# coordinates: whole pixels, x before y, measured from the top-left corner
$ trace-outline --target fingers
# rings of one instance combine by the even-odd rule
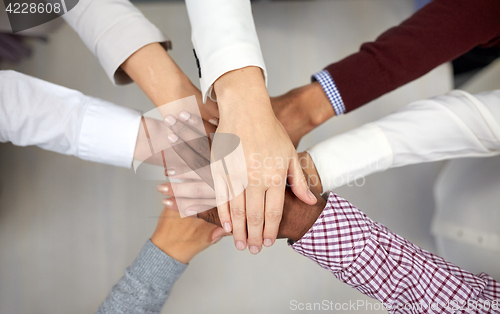
[[[246,242],[247,237],[246,228],[245,202],[245,193],[244,191],[238,195],[230,200],[230,210],[231,218],[233,229],[233,236],[235,245],[238,250],[246,250]]]
[[[201,179],[199,175],[190,168],[189,166],[185,165],[178,165],[174,166],[169,166],[165,171],[165,175],[169,177],[170,179],[181,180],[194,180],[198,181]]]
[[[285,185],[281,185],[283,186],[274,187],[266,191],[265,206],[265,223],[263,236],[264,240],[263,242],[264,246],[269,247],[275,243],[277,236],[282,216],[283,211],[284,201]]]
[[[199,213],[204,212],[211,209],[215,207],[215,199],[199,199],[171,197],[172,198],[164,199],[162,202],[163,205],[170,209],[178,211],[181,215],[186,216],[195,216]]]
[[[229,233],[233,230],[231,222],[229,207],[229,198],[230,200],[229,191],[225,180],[222,175],[214,175],[214,184],[216,200],[217,208],[219,217],[221,224],[225,231]]]
[[[174,134],[181,138],[185,142],[195,151],[209,161],[210,157],[210,147],[209,143],[208,138],[205,134],[200,134],[195,128],[191,128],[190,125],[194,127],[202,123],[200,118],[190,114],[186,111],[181,111],[180,116],[184,121],[180,121],[176,119],[173,115],[167,115],[165,118],[165,123],[167,124]]]
[[[215,200],[215,193],[213,189],[206,183],[202,181],[192,181],[188,182],[184,182],[178,183],[172,182],[164,183],[158,186],[158,191],[167,196],[173,196],[179,198],[209,199]]]
[[[221,228],[219,227],[214,230],[212,234],[212,244],[214,244],[218,242],[224,237],[230,235],[230,233],[226,233],[223,228]]]
[[[317,202],[317,198],[314,195],[309,189],[307,182],[299,162],[297,153],[295,153],[295,157],[291,159],[289,166],[288,173],[288,180],[290,185],[293,192],[300,200],[309,205],[313,205]]]
[[[168,137],[170,142],[172,143],[172,146],[175,151],[193,171],[195,171],[198,176],[210,186],[213,187],[213,181],[210,167],[210,160],[203,157],[197,153],[185,142],[181,139],[175,134],[170,134]],[[198,138],[193,141],[203,140],[202,138]],[[208,146],[208,141],[205,137],[204,140]],[[179,124],[180,122],[175,123]]]
[[[209,99],[207,99],[206,103],[199,106],[200,112],[201,115],[203,119],[208,121],[209,120],[213,118],[219,118],[219,112],[217,103],[214,102]]]
[[[258,254],[262,248],[262,238],[264,219],[264,190],[258,187],[249,187],[246,191],[246,214],[248,230],[248,243],[249,249],[252,254]]]

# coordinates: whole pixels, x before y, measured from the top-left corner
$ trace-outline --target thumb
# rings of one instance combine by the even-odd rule
[[[300,200],[309,205],[314,205],[318,200],[310,190],[308,186],[307,181],[300,165],[297,153],[295,151],[295,156],[291,160],[288,171],[288,175],[287,177],[292,191]]]
[[[223,237],[230,235],[230,233],[226,233],[223,228],[219,227],[217,227],[213,232],[211,237],[212,241],[212,244],[214,244],[218,242]]]

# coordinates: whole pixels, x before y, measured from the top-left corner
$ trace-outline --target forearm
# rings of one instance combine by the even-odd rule
[[[439,65],[452,60],[479,45],[500,45],[500,21],[498,17],[500,13],[500,3],[495,0],[481,0],[472,2],[467,0],[437,0],[432,2],[398,26],[392,28],[385,32],[374,41],[362,45],[359,52],[355,53],[340,61],[332,64],[326,68],[340,94],[346,112],[351,111],[423,75]]]
[[[0,142],[11,142],[15,145],[22,146],[35,145],[43,149],[63,154],[76,156],[82,159],[124,167],[131,166],[140,120],[140,113],[134,110],[116,105],[102,100],[84,95],[77,91],[53,84],[13,71],[0,71]]]
[[[143,91],[154,104],[158,107],[168,103],[188,96],[195,95],[201,100],[201,95],[197,94],[190,81],[159,43],[153,43],[143,47],[130,56],[121,66],[121,67]]]
[[[418,163],[465,157],[485,157],[500,154],[500,112],[497,105],[500,98],[500,91],[489,92],[476,97],[464,92],[456,91],[448,95],[415,102],[406,106],[399,111],[381,119],[335,137],[318,144],[308,150],[313,160],[323,185],[323,191],[327,191],[364,177],[370,174],[392,168]]]
[[[311,259],[323,268],[329,270],[340,280],[367,295],[376,299],[393,309],[389,312],[402,312],[406,304],[417,306],[422,305],[422,313],[433,312],[431,306],[436,302],[440,313],[454,313],[448,306],[482,298],[493,301],[500,291],[500,285],[485,273],[475,276],[438,257],[418,247],[379,224],[374,222],[347,201],[331,192],[324,210],[309,231],[298,241],[291,245],[296,252]]]
[[[89,49],[99,60],[106,73],[114,84],[125,84],[131,82],[130,78],[120,69],[120,65],[129,57],[140,48],[152,43],[161,43],[168,48],[168,41],[161,31],[148,20],[144,16],[129,0],[80,0],[75,7],[62,16],[78,34]]]
[[[162,308],[168,297],[173,285],[188,265],[179,262],[166,254],[148,240],[139,254],[131,266],[126,270],[125,274],[113,288],[108,296],[96,313],[160,313]]]

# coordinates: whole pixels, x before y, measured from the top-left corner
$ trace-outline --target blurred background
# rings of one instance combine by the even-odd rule
[[[162,182],[141,180],[130,170],[97,164],[45,151],[35,147],[16,147],[0,143],[0,313],[93,313],[152,234],[162,208],[156,186]],[[232,239],[226,238],[197,256],[174,287],[162,313],[290,313],[290,301],[314,303],[326,300],[342,303],[359,300],[372,300],[337,280],[329,273],[288,248],[284,239],[256,256],[235,250]],[[378,35],[411,15],[423,1],[403,0],[333,0],[329,1],[253,1],[255,21],[269,75],[269,93],[274,96],[309,82],[311,75],[329,64],[358,50],[362,42],[373,40]],[[500,223],[498,199],[489,200],[488,215],[483,215],[479,206],[473,212],[496,226],[489,234],[493,244],[484,247],[473,236],[465,240],[441,229],[435,220],[445,221],[453,212],[453,204],[435,202],[434,193],[460,198],[451,191],[434,191],[436,180],[459,180],[447,177],[475,163],[487,168],[488,178],[471,179],[470,184],[489,184],[500,176],[500,158],[484,160],[464,160],[447,165],[444,173],[445,162],[430,163],[389,170],[369,177],[361,184],[339,188],[335,192],[348,199],[372,218],[418,245],[474,272],[485,271],[500,281],[500,236],[498,230]],[[12,69],[122,105],[146,112],[154,107],[136,85],[114,87],[94,57],[68,25],[60,19],[45,24],[46,29],[24,43],[32,50],[30,56],[18,63],[2,62],[1,69]],[[386,115],[412,101],[446,93],[456,85],[473,92],[500,88],[500,63],[490,57],[475,59],[480,63],[457,72],[457,65],[445,64],[416,81],[397,90],[350,114],[334,118],[304,138],[298,150],[303,150],[325,139]],[[183,1],[153,2],[136,2],[140,10],[173,41],[171,55],[192,81],[198,84],[197,70],[192,51],[189,22]]]

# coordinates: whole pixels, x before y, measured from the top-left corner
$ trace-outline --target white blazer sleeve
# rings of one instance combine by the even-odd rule
[[[419,163],[464,157],[486,157],[500,154],[500,90],[474,95],[458,90],[433,99],[419,101],[409,104],[401,110],[374,122],[322,142],[308,150],[315,163],[325,192],[353,181],[363,176],[390,168]]]
[[[82,159],[124,167],[131,168],[140,122],[141,114],[137,111],[122,107],[99,99],[86,96],[79,92],[53,84],[13,71],[0,71],[0,142],[9,142],[18,146],[24,146],[35,145],[43,149],[63,154],[76,156]]]
[[[63,17],[78,34],[90,50],[99,60],[106,73],[114,84],[125,84],[132,81],[125,72],[120,69],[120,65],[131,55],[144,46],[156,42],[162,43],[165,48],[169,47],[169,42],[159,29],[155,26],[128,0],[80,0],[78,4]]]
[[[186,0],[187,7],[192,30],[192,40],[199,63],[201,87],[204,102],[211,93],[214,82],[221,76],[227,72],[249,66],[256,66],[262,69],[267,83],[267,74],[261,50],[252,15],[250,0]]]

